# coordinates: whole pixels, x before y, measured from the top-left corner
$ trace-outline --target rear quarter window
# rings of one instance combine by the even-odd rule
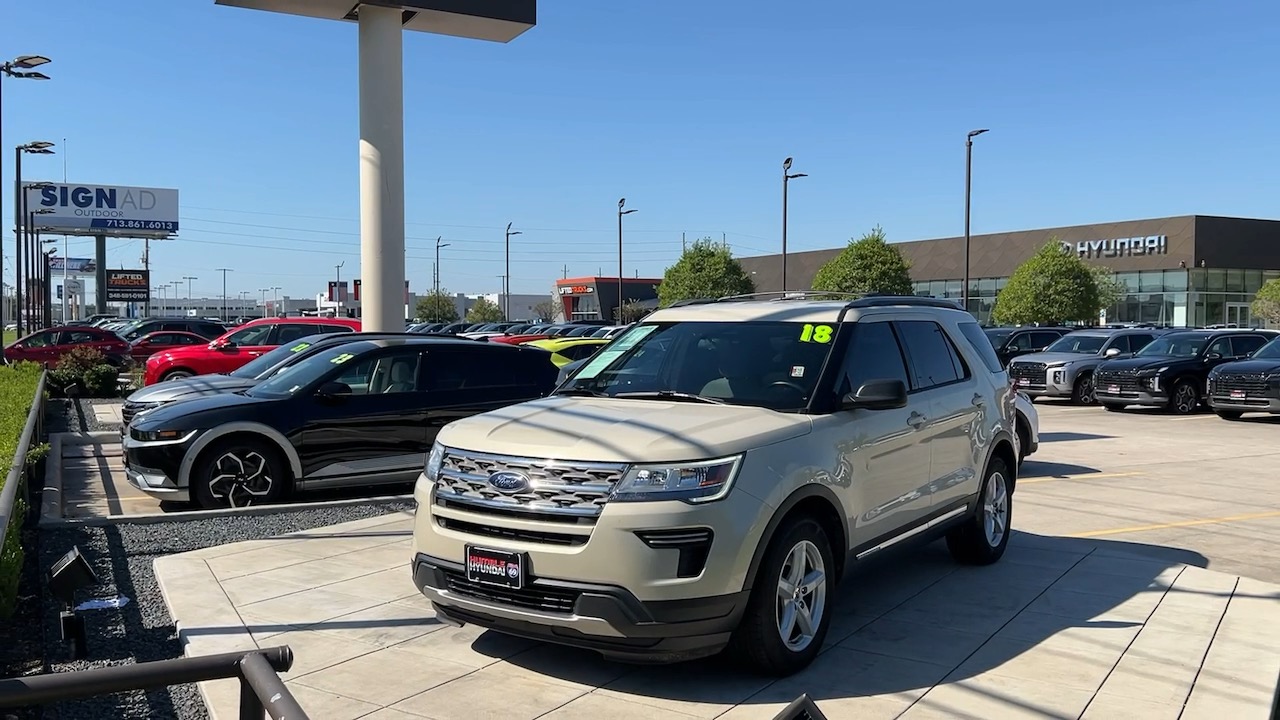
[[[976,322],[963,322],[958,325],[959,330],[967,341],[970,349],[979,356],[990,372],[995,373],[1003,372],[1003,368],[988,337]]]

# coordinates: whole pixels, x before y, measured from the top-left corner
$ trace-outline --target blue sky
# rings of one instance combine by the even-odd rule
[[[1275,218],[1280,176],[1275,40],[1280,4],[1263,0],[1038,3],[929,0],[889,3],[648,0],[641,3],[543,0],[537,27],[506,45],[413,33],[405,38],[407,269],[413,290],[429,289],[435,236],[443,235],[442,283],[453,292],[494,292],[500,287],[503,227],[514,220],[513,292],[545,292],[566,266],[571,277],[616,269],[616,202],[628,198],[626,273],[657,277],[678,256],[682,236],[723,238],[741,256],[777,251],[780,232],[780,162],[789,154],[806,177],[791,184],[789,242],[793,250],[833,247],[879,223],[894,241],[961,234],[965,133],[974,127],[992,128],[975,145],[973,223],[975,233],[1192,213]],[[275,286],[292,296],[315,295],[344,260],[343,278],[355,277],[359,262],[355,25],[216,6],[212,0],[10,2],[0,34],[0,55],[47,54],[50,82],[4,80],[1,162],[5,188],[12,179],[12,146],[37,138],[57,142],[60,155],[26,161],[26,178],[62,180],[64,156],[70,181],[180,188],[181,239],[152,247],[153,283],[194,275],[196,296],[221,293],[220,267],[231,267],[229,293]],[[141,241],[112,241],[109,265],[139,267]],[[5,257],[12,259],[12,194],[4,192]],[[90,256],[92,240],[72,242],[71,256]]]

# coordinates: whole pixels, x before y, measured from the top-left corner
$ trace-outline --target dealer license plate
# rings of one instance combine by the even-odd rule
[[[1031,384],[1030,378],[1020,378],[1017,384],[1027,386]]]
[[[1246,395],[1245,391],[1241,390],[1233,390],[1229,392],[1232,399],[1245,399]]]
[[[1120,390],[1119,386],[1113,385],[1108,385],[1107,388],[1107,393],[1112,394],[1119,394]]]
[[[466,573],[468,581],[519,589],[523,587],[525,572],[524,554],[489,549],[472,546],[466,546]]]

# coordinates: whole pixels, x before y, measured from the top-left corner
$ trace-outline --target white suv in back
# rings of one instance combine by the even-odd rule
[[[957,561],[984,565],[999,560],[1007,544],[1018,455],[1012,389],[991,344],[973,318],[948,300],[883,295],[824,301],[792,293],[781,299],[727,298],[658,310],[611,342],[549,397],[460,420],[442,428],[416,489],[413,577],[442,620],[596,650],[619,659],[671,661],[711,654],[729,646],[755,670],[772,675],[792,674],[814,660],[829,626],[836,585],[850,565],[890,549],[943,536]]]

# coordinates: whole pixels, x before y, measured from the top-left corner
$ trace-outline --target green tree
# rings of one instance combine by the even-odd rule
[[[1251,309],[1253,315],[1264,320],[1269,324],[1280,324],[1280,278],[1269,280],[1261,287],[1252,304]]]
[[[446,290],[442,289],[438,293],[434,291],[418,299],[415,309],[416,317],[420,318],[425,322],[455,322],[459,320],[457,309],[453,298]]]
[[[549,300],[540,302],[533,307],[534,314],[536,315],[536,319],[549,321],[555,317],[556,309],[556,305]]]
[[[649,314],[652,310],[637,301],[628,301],[621,307],[619,311],[615,311],[615,321],[621,324],[630,324],[639,321]]]
[[[1121,282],[1110,268],[1098,266],[1093,268],[1094,280],[1098,294],[1099,310],[1113,308],[1127,293],[1127,287]]]
[[[716,244],[709,237],[695,242],[685,250],[676,263],[666,269],[663,280],[657,289],[660,306],[666,307],[680,300],[699,298],[717,298],[754,292],[754,286],[751,279],[726,247]]]
[[[858,240],[851,239],[847,247],[818,270],[813,281],[813,290],[849,293],[879,293],[899,295],[912,295],[913,289],[910,274],[910,264],[903,256],[899,248],[886,242],[885,234],[881,226],[877,226]]]
[[[474,323],[483,323],[498,322],[504,320],[504,316],[500,307],[495,303],[481,296],[472,306],[467,312],[466,321]]]
[[[1099,288],[1099,274],[1085,263],[1077,253],[1065,250],[1060,240],[1053,238],[1014,271],[1004,289],[999,293],[993,311],[993,319],[1000,324],[1044,324],[1096,320],[1100,312],[1110,300]]]

